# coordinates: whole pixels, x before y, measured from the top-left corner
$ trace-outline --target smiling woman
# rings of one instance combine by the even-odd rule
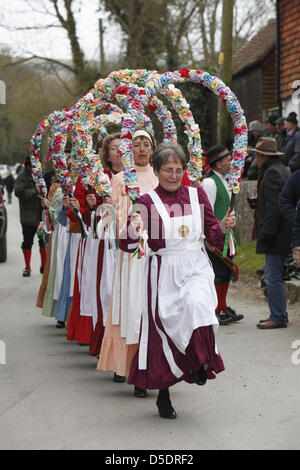
[[[181,184],[184,171],[186,167],[186,157],[181,147],[175,144],[163,143],[157,146],[151,158],[151,163],[154,168],[154,172],[158,179],[161,186],[168,191],[172,192],[177,190]]]
[[[142,323],[138,350],[133,360],[128,380],[128,384],[133,384],[140,389],[159,389],[157,404],[160,417],[173,419],[177,416],[170,400],[169,387],[182,380],[204,386],[207,379],[214,379],[216,374],[224,370],[223,361],[217,350],[215,337],[218,321],[215,315],[216,301],[216,294],[214,286],[214,275],[203,243],[205,238],[216,246],[223,246],[227,227],[233,227],[235,223],[235,216],[229,213],[220,223],[215,217],[202,186],[195,188],[181,185],[182,174],[186,165],[186,157],[182,148],[177,144],[162,143],[155,148],[151,161],[155,174],[160,182],[157,188],[141,196],[135,212],[129,216],[127,226],[120,235],[119,245],[122,251],[133,252],[140,233],[144,227],[147,232],[149,250],[144,273],[144,285],[147,291],[143,297],[142,314]]]

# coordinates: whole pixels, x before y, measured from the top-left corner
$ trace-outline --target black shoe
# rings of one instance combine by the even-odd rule
[[[258,269],[256,272],[257,275],[259,276],[263,276],[264,272],[264,269]]]
[[[206,372],[203,366],[202,366],[198,372],[196,372],[192,371],[191,374],[194,381],[197,385],[205,385],[207,380],[207,377]]]
[[[147,397],[147,390],[141,389],[139,387],[135,386],[134,389],[134,396],[138,398],[142,398]]]
[[[232,322],[232,317],[225,311],[217,311],[216,314],[216,316],[218,320],[220,325],[227,325]]]
[[[240,314],[237,314],[235,310],[230,307],[227,307],[226,312],[231,317],[232,321],[238,321],[244,318],[244,315]]]
[[[57,321],[56,326],[56,328],[65,328],[65,322],[63,321]]]
[[[119,383],[124,383],[126,380],[126,376],[122,376],[118,375],[115,373],[114,372],[113,380],[114,382]]]
[[[23,272],[22,276],[23,274],[23,277],[27,277],[31,276],[31,269],[27,268],[24,268]]]
[[[175,419],[177,418],[177,414],[173,407],[171,402],[170,399],[166,399],[162,400],[157,399],[156,404],[158,408],[159,415],[163,418],[171,419]]]

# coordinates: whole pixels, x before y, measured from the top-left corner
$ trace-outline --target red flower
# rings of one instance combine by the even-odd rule
[[[139,90],[138,94],[141,95],[145,95],[146,93],[147,92],[143,89]]]
[[[126,86],[121,86],[117,89],[117,93],[120,94],[127,94],[128,92],[128,87]]]
[[[56,138],[55,136],[54,143],[56,146],[57,144],[62,142],[62,137],[61,136],[57,136]]]
[[[179,72],[182,77],[189,78],[189,76],[190,70],[188,69],[183,69],[179,70]]]
[[[240,128],[235,128],[234,130],[234,134],[243,134],[243,130],[239,129]]]
[[[130,132],[129,131],[124,135],[122,137],[123,139],[127,138],[131,140],[132,140],[132,136]]]
[[[157,108],[157,106],[153,104],[149,104],[148,108],[150,109],[148,110],[155,111]]]

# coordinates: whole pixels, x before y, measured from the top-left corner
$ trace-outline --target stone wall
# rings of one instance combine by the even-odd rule
[[[253,223],[254,210],[250,208],[247,201],[247,197],[256,196],[256,191],[257,181],[248,181],[242,179],[240,192],[236,195],[236,215],[237,221],[236,226],[235,233],[237,237],[239,245],[243,245],[247,244],[251,242],[251,238]]]

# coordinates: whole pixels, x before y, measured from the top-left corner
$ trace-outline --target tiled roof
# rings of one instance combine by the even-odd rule
[[[262,60],[271,49],[272,47],[276,45],[276,19],[273,19],[268,22],[266,26],[261,29],[253,38],[240,49],[238,53],[233,56],[232,66],[233,70],[233,75],[239,72],[246,67],[260,60]]]

